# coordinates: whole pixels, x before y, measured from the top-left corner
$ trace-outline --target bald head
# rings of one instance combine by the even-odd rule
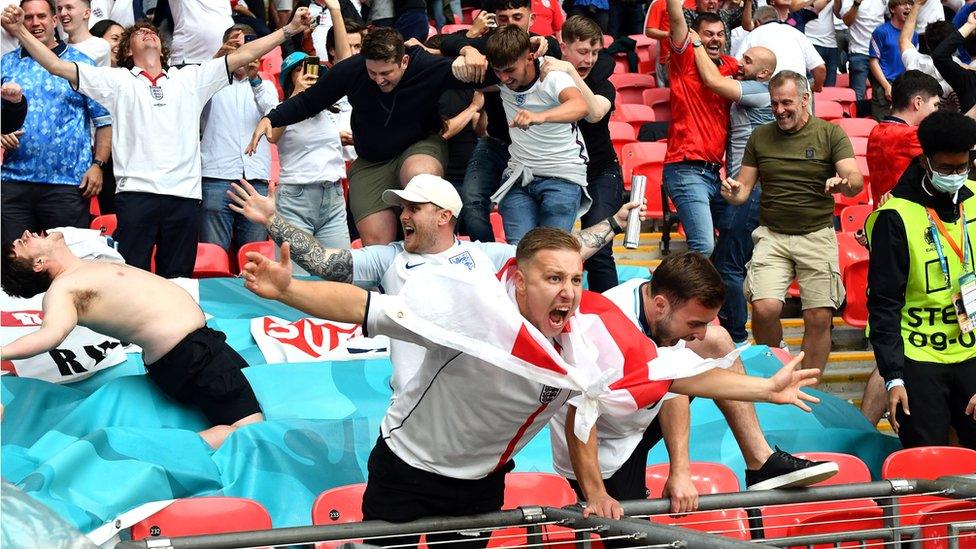
[[[750,48],[744,52],[739,76],[741,80],[756,80],[762,82],[768,82],[775,71],[777,62],[775,54],[769,48],[758,46]]]

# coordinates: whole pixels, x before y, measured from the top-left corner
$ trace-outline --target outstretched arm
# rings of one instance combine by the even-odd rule
[[[609,218],[590,227],[572,232],[573,236],[580,241],[582,248],[581,253],[584,260],[589,258],[604,246],[613,241],[615,233]],[[612,217],[616,224],[620,226],[622,231],[626,231],[630,211],[634,208],[640,207],[640,220],[644,219],[646,212],[646,206],[642,202],[630,202],[623,205]]]
[[[607,493],[603,480],[598,460],[597,431],[595,427],[591,430],[589,438],[585,443],[577,438],[574,431],[576,409],[573,405],[568,407],[565,429],[565,436],[574,473],[582,491],[587,505],[584,511],[584,518],[592,514],[601,517],[617,519],[622,518],[622,508],[619,503]]]
[[[24,49],[46,70],[53,75],[66,79],[75,90],[78,86],[78,73],[75,63],[63,60],[34,36],[24,25],[24,10],[17,5],[9,5],[4,10],[0,20],[4,29],[19,40]]]
[[[269,52],[274,48],[310,27],[311,17],[308,8],[303,7],[296,10],[295,17],[284,27],[268,35],[243,45],[227,55],[227,62],[228,70],[232,72]]]
[[[903,26],[899,34],[899,51],[903,53],[908,50],[915,48],[912,40],[915,35],[915,30],[917,22],[917,17],[921,7],[924,5],[926,0],[915,0]]]
[[[44,296],[43,303],[44,318],[40,329],[16,340],[7,345],[0,347],[0,358],[7,360],[29,358],[56,348],[67,336],[77,324],[77,312],[71,294],[52,286]]]
[[[349,284],[334,282],[294,280],[291,275],[290,246],[286,241],[281,247],[282,261],[277,262],[256,252],[247,252],[248,261],[244,268],[245,287],[260,297],[276,300],[318,318],[355,324],[364,323],[368,294],[365,290]]]
[[[684,44],[688,34],[688,27],[685,19],[681,0],[666,0],[666,4],[670,26],[669,34],[672,45],[676,47]]]
[[[707,88],[726,99],[735,102],[740,100],[742,96],[742,89],[739,81],[723,76],[720,72],[714,61],[710,59],[704,47],[694,47],[695,61],[699,75]],[[692,34],[692,40],[697,39],[697,34]]]

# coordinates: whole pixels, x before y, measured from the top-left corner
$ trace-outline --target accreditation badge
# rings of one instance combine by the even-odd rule
[[[972,273],[965,273],[959,279],[960,292],[953,294],[952,298],[957,317],[960,327],[962,333],[968,333],[976,329],[976,276]]]

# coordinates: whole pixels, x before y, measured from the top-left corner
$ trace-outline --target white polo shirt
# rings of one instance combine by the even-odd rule
[[[92,36],[87,39],[78,43],[69,43],[69,46],[78,50],[90,58],[99,67],[111,67],[111,45],[104,39],[96,36]]]
[[[368,246],[364,248],[351,250],[353,263],[353,284],[368,289],[376,288],[389,296],[398,294],[409,276],[432,266],[453,264],[470,270],[485,269],[494,275],[515,255],[515,247],[507,244],[474,242],[456,240],[452,248],[436,254],[415,254],[404,251],[402,240],[386,245]],[[393,368],[391,383],[395,398],[420,369],[426,349],[410,342],[391,338],[390,355]]]
[[[202,154],[202,177],[236,180],[242,177],[246,179],[270,179],[271,145],[265,140],[260,140],[255,153],[250,156],[243,153],[250,141],[253,130],[263,116],[278,104],[277,91],[271,81],[263,80],[257,87],[252,87],[246,77],[240,80],[233,78],[230,85],[216,92],[203,110],[201,118],[202,132],[201,148]]]
[[[855,20],[848,28],[849,32],[849,42],[848,51],[852,54],[858,54],[869,55],[869,45],[873,31],[884,22],[884,18],[887,8],[887,0],[863,0],[859,7]],[[844,0],[840,12],[843,16],[853,7],[854,0]]]
[[[417,373],[406,385],[388,410],[381,426],[381,435],[395,455],[414,468],[457,479],[481,479],[502,466],[534,437],[574,392],[531,381],[456,350],[431,343],[393,321],[389,315],[396,315],[401,304],[397,297],[371,292],[363,326],[365,336],[386,335],[393,340],[407,341],[425,347],[426,351]],[[571,364],[574,357],[563,355]]]
[[[841,0],[830,0],[818,14],[818,18],[808,21],[806,24],[804,33],[813,45],[825,48],[837,48],[836,33],[834,24],[833,3]]]
[[[230,77],[225,56],[202,64],[164,71],[154,82],[139,66],[132,69],[99,67],[78,64],[78,90],[103,105],[119,123],[112,126],[112,153],[118,192],[146,192],[201,200],[200,114],[206,104],[217,91],[229,84]]]
[[[645,408],[626,416],[615,417],[603,413],[596,422],[596,428],[598,435],[598,457],[602,478],[609,478],[628,460],[642,439],[645,431],[656,417],[665,401],[678,396],[672,393],[666,393],[662,399],[651,407]],[[603,293],[643,332],[647,332],[641,322],[641,306],[640,287],[647,279],[631,279]],[[575,479],[567,445],[565,430],[567,409],[563,408],[550,421],[550,435],[554,468],[561,475],[567,478]]]
[[[775,22],[769,22],[758,27],[746,35],[733,52],[733,56],[741,59],[744,52],[750,48],[760,46],[768,48],[775,53],[777,64],[774,74],[786,70],[790,70],[802,75],[807,75],[813,68],[824,65],[824,61],[811,42],[804,34],[788,24]]]
[[[277,144],[281,169],[279,176],[279,184],[307,184],[325,181],[338,181],[346,176],[345,165],[338,128],[334,123],[334,115],[326,109],[312,117],[286,127]]]
[[[174,66],[189,63],[200,63],[212,59],[222,44],[223,33],[234,24],[230,2],[219,0],[180,0],[170,3],[174,24],[172,43],[170,47],[170,64]]]

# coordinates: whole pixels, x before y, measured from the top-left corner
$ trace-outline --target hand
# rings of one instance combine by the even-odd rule
[[[976,395],[975,393],[968,403],[964,413],[968,416],[972,416],[973,419],[976,420]]]
[[[886,100],[890,103],[892,100],[892,89],[891,85],[886,82],[882,87],[883,87],[884,92]]]
[[[487,58],[473,47],[465,47],[462,52],[462,55],[457,58],[452,65],[452,72],[457,79],[463,82],[480,82],[484,80],[485,73],[488,67]]]
[[[545,56],[548,50],[549,44],[545,37],[541,36],[530,37],[530,46],[532,50],[530,54],[530,59],[537,59]]]
[[[425,47],[416,37],[412,37],[404,42],[404,48],[417,47]]]
[[[246,67],[246,76],[248,80],[254,80],[259,78],[259,73],[260,61],[256,60],[249,63]]]
[[[292,278],[292,270],[290,256],[290,245],[287,241],[281,244],[281,261],[277,262],[257,252],[248,252],[246,256],[248,260],[244,267],[242,275],[245,281],[245,287],[257,295],[266,299],[281,299],[290,285]]]
[[[22,88],[16,82],[7,82],[0,87],[0,98],[11,103],[20,103],[23,98]]]
[[[807,412],[812,412],[811,408],[804,402],[819,403],[820,399],[800,391],[802,387],[813,385],[818,382],[819,369],[796,369],[802,360],[804,354],[802,350],[797,356],[777,372],[770,380],[771,386],[767,401],[776,404],[792,404]]]
[[[98,194],[102,188],[103,180],[103,176],[102,169],[96,165],[92,165],[85,173],[78,188],[83,191],[82,196],[84,198],[89,198]]]
[[[248,181],[241,179],[240,184],[231,183],[232,190],[226,192],[232,203],[227,206],[234,212],[242,215],[251,222],[270,228],[272,218],[275,213],[275,188],[269,188],[267,197],[260,194]]]
[[[490,28],[497,26],[494,13],[491,13],[483,9],[474,20],[471,27],[467,32],[467,38],[477,38],[488,32]]]
[[[662,497],[671,497],[671,505],[670,512],[674,515],[683,515],[697,510],[698,506],[698,491],[691,479],[690,474],[670,474],[664,486]]]
[[[286,37],[294,36],[312,28],[312,17],[307,7],[301,7],[296,10],[291,22],[290,21],[286,27]]]
[[[697,41],[701,41],[700,35],[694,30],[690,29],[688,29],[688,33],[690,41],[692,42]]]
[[[976,11],[970,13],[967,19],[966,23],[970,25],[971,26],[976,27]]]
[[[24,134],[24,130],[22,128],[11,133],[0,135],[0,144],[4,150],[12,150],[19,147],[19,137]]]
[[[729,202],[732,203],[740,199],[739,195],[742,190],[742,184],[733,178],[726,178],[722,183],[721,192],[722,196]]]
[[[881,206],[891,198],[891,193],[890,191],[885,193],[880,197],[877,207]]]
[[[897,434],[900,427],[897,418],[897,410],[899,405],[903,408],[905,415],[910,415],[907,392],[904,386],[896,386],[888,390],[888,420],[893,429]],[[970,400],[970,404],[974,403]]]
[[[641,221],[647,220],[646,219],[647,212],[646,199],[641,198],[640,202],[630,202],[626,203],[614,214],[614,218],[620,226],[622,228],[626,229],[628,224],[630,211],[639,207],[639,217]]]
[[[2,16],[0,16],[0,24],[5,31],[12,35],[16,36],[19,28],[23,25],[24,13],[23,9],[18,6],[20,5],[8,5],[3,11]]]
[[[540,69],[539,80],[543,81],[548,74],[553,71],[566,73],[571,75],[576,72],[575,66],[567,61],[556,59],[550,56],[545,56]]]
[[[353,136],[351,132],[344,131],[340,131],[339,133],[341,144],[344,146],[349,146],[354,145],[354,141]]]
[[[231,38],[224,42],[214,55],[213,58],[219,58],[227,55],[237,50],[243,43],[242,39],[237,38],[239,37]]]
[[[829,178],[826,182],[824,191],[826,195],[837,193],[850,188],[849,185],[848,178],[834,177]]]
[[[299,93],[303,92],[309,88],[316,83],[319,77],[318,75],[310,74],[303,74],[299,77],[298,81],[294,87],[294,92],[293,90],[292,97],[293,97]]]
[[[594,515],[598,517],[609,518],[616,520],[623,516],[623,510],[619,502],[610,496],[605,491],[603,493],[595,497],[588,499],[583,514],[584,518]]]
[[[519,110],[509,125],[512,129],[516,127],[526,131],[530,126],[544,123],[545,121],[542,113],[537,113],[526,110]]]
[[[272,126],[270,120],[266,117],[262,117],[252,135],[251,141],[244,152],[248,155],[253,155],[262,136],[268,139],[270,139],[272,135]]]

